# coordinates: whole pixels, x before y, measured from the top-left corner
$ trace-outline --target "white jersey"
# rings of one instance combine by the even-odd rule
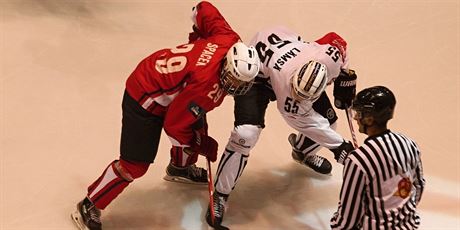
[[[290,82],[292,77],[296,71],[309,61],[314,60],[326,65],[327,70],[328,85],[339,75],[341,68],[347,68],[346,58],[342,57],[343,50],[329,44],[320,44],[316,42],[305,42],[295,33],[284,27],[274,27],[258,32],[249,44],[255,47],[261,61],[260,71],[263,75],[262,77],[268,78],[271,85],[276,96],[278,110],[289,125],[301,133],[307,136],[319,144],[329,149],[336,148],[343,142],[343,138],[329,126],[328,120],[323,117],[312,109],[313,101],[307,100],[297,101],[293,99],[291,92],[291,86]]]

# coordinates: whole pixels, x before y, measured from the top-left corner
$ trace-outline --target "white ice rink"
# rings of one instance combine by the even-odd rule
[[[118,154],[121,123],[121,102],[125,80],[141,59],[161,48],[172,47],[185,42],[191,27],[190,10],[198,1],[172,0],[0,0],[1,23],[0,58],[0,230],[76,229],[70,217],[76,203],[85,196],[87,187]],[[305,40],[314,40],[331,30],[339,33],[348,41],[351,65],[358,73],[358,89],[375,85],[386,85],[394,91],[398,100],[395,117],[390,123],[390,128],[413,137],[421,147],[427,185],[419,210],[422,216],[421,229],[460,229],[460,102],[460,0],[274,0],[257,1],[229,0],[213,2],[216,6],[246,42],[260,29],[273,25],[285,25],[302,34]],[[292,161],[287,136],[293,130],[285,124],[271,103],[266,119],[267,126],[251,156],[242,179],[230,197],[228,210],[224,223],[234,229],[328,229],[330,217],[336,208],[341,181],[341,166],[334,162],[332,176],[318,176]],[[207,187],[173,184],[162,179],[169,157],[169,140],[163,135],[157,159],[145,176],[132,183],[103,213],[102,221],[105,229],[208,229],[203,217],[208,201]],[[210,134],[219,141],[221,152],[227,141],[233,124],[233,98],[227,97],[223,104],[209,114]],[[340,117],[338,130],[345,138],[350,138],[344,111],[337,111]],[[332,153],[323,149],[320,154],[332,160]],[[200,158],[199,165],[205,167],[204,160]],[[360,142],[366,137],[358,135]]]

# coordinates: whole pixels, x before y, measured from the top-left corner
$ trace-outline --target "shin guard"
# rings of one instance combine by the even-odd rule
[[[242,174],[245,167],[247,165],[248,157],[240,153],[231,151],[226,149],[223,154],[218,166],[215,182],[215,190],[223,194],[228,195],[233,190]]]

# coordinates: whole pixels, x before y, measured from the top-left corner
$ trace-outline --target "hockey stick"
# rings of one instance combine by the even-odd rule
[[[208,185],[209,197],[210,203],[209,201],[210,209],[210,213],[213,226],[214,226],[215,222],[213,196],[213,192],[214,192],[212,175],[211,168],[210,160],[208,158],[207,160],[207,167]]]
[[[211,165],[210,161],[206,156],[207,166],[206,164],[207,170],[208,189],[209,195],[209,202],[210,208],[209,206],[210,211],[211,219],[213,226],[215,222],[214,208],[213,193],[214,192],[212,174],[211,169]],[[196,137],[200,137],[200,131],[196,130],[194,130],[195,135]]]
[[[354,147],[357,148],[358,148],[358,143],[357,139],[352,122],[351,111],[351,110],[352,109],[349,108],[345,109],[345,110],[347,118],[348,122],[348,123],[350,130],[353,141]]]

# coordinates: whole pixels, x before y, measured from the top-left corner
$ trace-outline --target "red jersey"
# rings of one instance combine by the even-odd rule
[[[164,129],[174,146],[190,146],[195,137],[191,126],[205,114],[221,104],[226,94],[225,90],[220,87],[219,78],[223,59],[230,47],[240,39],[237,33],[233,31],[224,18],[214,6],[207,2],[200,2],[196,8],[196,29],[201,39],[169,49],[163,49],[156,52],[141,61],[137,67],[127,80],[126,89],[129,95],[139,102],[143,108],[157,115],[164,116]],[[158,110],[159,106],[163,109]]]

